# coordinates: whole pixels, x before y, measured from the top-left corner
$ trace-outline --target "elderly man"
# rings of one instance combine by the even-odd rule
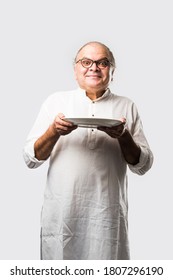
[[[75,77],[80,87],[75,90],[55,93],[49,96],[42,106],[34,125],[29,134],[24,149],[24,159],[29,168],[36,168],[49,159],[49,166],[42,213],[41,238],[41,259],[102,260],[129,259],[128,226],[127,171],[127,167],[136,174],[143,175],[152,167],[153,156],[144,134],[139,114],[135,104],[128,98],[116,95],[110,91],[109,85],[113,77],[115,66],[114,56],[108,47],[99,42],[88,42],[77,53],[74,64]],[[84,121],[82,126],[78,120]]]

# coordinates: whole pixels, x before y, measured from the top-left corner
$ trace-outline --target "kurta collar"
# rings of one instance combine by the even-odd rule
[[[81,94],[90,100],[96,102],[105,98],[109,96],[111,93],[110,89],[108,87],[107,89],[102,96],[94,100],[89,99],[86,94],[86,91],[84,89],[78,88],[79,93]]]

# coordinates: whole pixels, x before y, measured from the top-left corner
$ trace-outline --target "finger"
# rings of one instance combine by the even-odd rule
[[[65,120],[64,119],[65,116],[61,113],[59,113],[55,119],[56,126],[60,125],[61,126],[70,127],[74,125],[72,123]]]
[[[58,123],[60,122],[55,122],[55,128],[60,135],[68,134],[69,133],[76,129],[78,127],[75,125],[68,124],[66,125]]]
[[[72,127],[73,125],[73,123],[65,120],[60,119],[60,124],[67,127]]]
[[[119,124],[121,125],[116,126],[109,128],[111,127],[98,127],[98,129],[106,133],[113,138],[119,138],[122,134],[124,130],[124,124]]]
[[[64,114],[60,112],[59,114],[58,112],[58,116],[60,119],[65,118],[65,115]]]
[[[119,119],[121,120],[120,121],[125,124],[126,123],[126,119],[127,118],[123,117]]]
[[[105,131],[105,133],[108,128],[104,126],[98,126],[97,129],[103,131]]]

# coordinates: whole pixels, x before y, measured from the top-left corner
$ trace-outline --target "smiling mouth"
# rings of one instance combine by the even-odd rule
[[[95,78],[101,78],[101,76],[95,75],[90,75],[86,77]]]

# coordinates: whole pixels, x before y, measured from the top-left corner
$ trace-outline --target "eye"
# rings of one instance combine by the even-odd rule
[[[84,59],[81,61],[83,66],[85,67],[89,67],[92,63],[92,60],[88,59]]]
[[[98,66],[104,68],[108,66],[110,65],[108,64],[110,64],[108,60],[101,60],[98,62]]]

